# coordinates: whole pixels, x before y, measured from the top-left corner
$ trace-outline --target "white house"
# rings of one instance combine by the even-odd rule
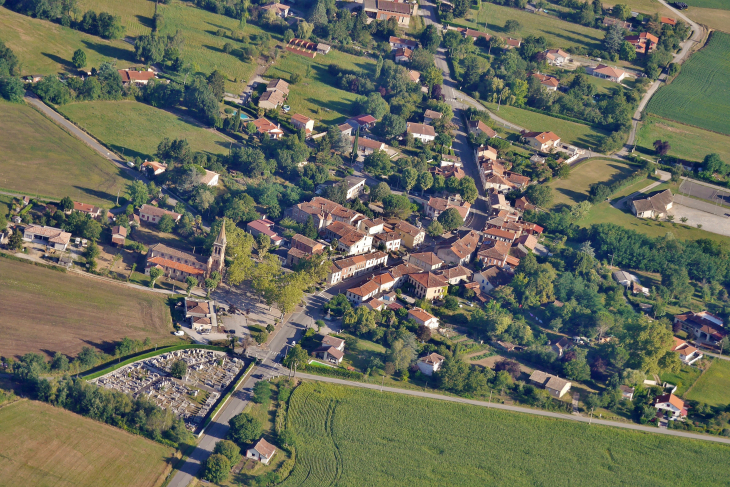
[[[540,151],[547,152],[553,147],[557,147],[560,142],[560,137],[553,133],[548,131],[549,132],[526,132],[521,135],[530,146]]]
[[[435,130],[432,126],[425,124],[409,122],[407,124],[407,133],[412,135],[416,139],[418,139],[425,143],[435,140],[436,134]]]
[[[298,129],[304,129],[307,135],[311,134],[314,128],[314,120],[303,115],[299,114],[294,114],[291,118],[291,122],[294,127]]]
[[[412,309],[408,313],[408,319],[411,319],[420,325],[423,325],[431,329],[437,329],[439,325],[439,319],[424,310],[417,307]]]
[[[345,340],[330,336],[325,336],[322,340],[322,345],[313,351],[313,353],[316,357],[334,364],[339,365],[344,357]]]
[[[246,457],[255,459],[255,460],[259,461],[265,465],[267,465],[276,452],[276,448],[265,440],[266,439],[261,438],[253,447],[249,448],[246,452]]]
[[[545,57],[548,63],[552,65],[560,66],[569,61],[570,55],[564,51],[560,49],[549,49],[544,51]]]
[[[446,358],[436,353],[432,353],[428,355],[419,359],[417,365],[420,371],[427,376],[431,376],[440,369],[445,359]]]
[[[389,37],[389,42],[391,50],[398,49],[407,48],[412,50],[416,48],[418,45],[416,41],[401,38],[393,36]]]
[[[34,225],[29,225],[24,229],[23,240],[35,243],[39,243],[54,249],[64,251],[69,243],[71,238],[71,234],[60,229],[54,227]]]
[[[366,179],[364,178],[353,176],[347,176],[344,180],[348,186],[346,197],[349,200],[357,197],[364,190]]]
[[[703,355],[698,349],[690,345],[683,340],[676,337],[674,337],[674,345],[671,350],[678,353],[681,361],[687,365],[691,365],[697,361],[702,359]]]
[[[599,65],[592,67],[587,68],[587,73],[596,77],[619,83],[630,74],[622,70],[602,64]]]
[[[360,286],[346,290],[346,298],[357,305],[362,304],[378,294],[380,287],[378,283],[372,281],[368,281]]]
[[[421,268],[427,271],[431,271],[435,270],[439,268],[443,265],[444,261],[435,254],[429,251],[430,252],[413,253],[407,256],[408,262]]]
[[[201,178],[200,183],[209,186],[214,187],[218,185],[220,175],[212,171],[205,169],[205,175]]]
[[[562,379],[554,375],[537,370],[535,370],[531,375],[529,379],[534,385],[544,388],[555,398],[560,398],[570,390],[572,383],[564,379]]]
[[[673,195],[670,189],[657,193],[647,198],[633,200],[631,208],[632,212],[639,218],[663,218],[667,216],[669,211],[673,206]]]
[[[261,8],[264,10],[272,10],[277,17],[285,18],[289,15],[290,7],[286,5],[279,3],[272,3],[274,4],[269,4]]]
[[[687,413],[684,401],[673,394],[669,393],[655,398],[654,407],[658,410],[663,411],[669,420],[677,420],[686,417]]]

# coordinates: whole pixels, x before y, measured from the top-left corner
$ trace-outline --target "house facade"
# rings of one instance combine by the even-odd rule
[[[414,287],[414,293],[418,298],[430,301],[436,299],[442,299],[446,294],[446,289],[448,286],[448,282],[440,276],[437,275],[430,272],[424,272],[416,274],[409,274],[409,281]]]
[[[426,356],[419,359],[417,363],[418,368],[420,372],[427,376],[431,376],[440,369],[445,359],[446,358],[434,352]]]
[[[666,218],[670,209],[673,207],[673,195],[670,189],[657,193],[647,198],[633,200],[631,206],[632,212],[639,218]]]
[[[29,225],[25,227],[23,234],[23,240],[29,242],[41,244],[53,249],[62,251],[66,250],[71,238],[71,233],[66,232],[58,228],[47,226],[33,225]]]
[[[172,218],[174,222],[178,222],[181,217],[181,214],[150,205],[144,204],[139,211],[140,220],[148,223],[157,224],[163,216],[168,215]]]

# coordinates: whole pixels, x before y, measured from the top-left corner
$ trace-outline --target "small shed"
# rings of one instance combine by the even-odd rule
[[[265,465],[267,465],[276,452],[277,451],[275,447],[269,443],[262,437],[253,447],[249,448],[246,452],[246,457],[255,459],[255,460],[259,461]]]

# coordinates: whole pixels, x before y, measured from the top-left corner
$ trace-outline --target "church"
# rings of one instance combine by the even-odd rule
[[[158,268],[163,270],[164,276],[183,283],[189,275],[200,281],[207,278],[214,272],[223,274],[225,262],[226,238],[225,221],[218,236],[213,244],[212,253],[207,259],[201,256],[178,250],[160,243],[150,246],[148,250],[145,270],[145,274],[149,275],[152,268]]]

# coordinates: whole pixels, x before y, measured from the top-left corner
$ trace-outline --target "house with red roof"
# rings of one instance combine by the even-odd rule
[[[247,231],[256,238],[261,234],[269,236],[272,245],[277,247],[281,245],[284,241],[283,237],[279,236],[272,228],[275,224],[274,222],[267,219],[260,219],[247,223]]]
[[[539,73],[535,73],[531,76],[539,80],[541,84],[546,90],[551,91],[557,91],[559,84],[559,80],[552,76],[546,75]]]
[[[532,147],[543,152],[548,152],[552,148],[556,148],[560,142],[561,138],[552,132],[548,131],[549,132],[524,132],[521,137]]]
[[[637,53],[648,53],[653,52],[658,44],[659,40],[657,37],[650,33],[646,32],[643,32],[636,36],[626,36],[625,40],[633,45]]]
[[[669,420],[684,419],[687,415],[687,410],[684,401],[673,394],[669,393],[656,397],[653,404],[657,410],[667,416]]]

